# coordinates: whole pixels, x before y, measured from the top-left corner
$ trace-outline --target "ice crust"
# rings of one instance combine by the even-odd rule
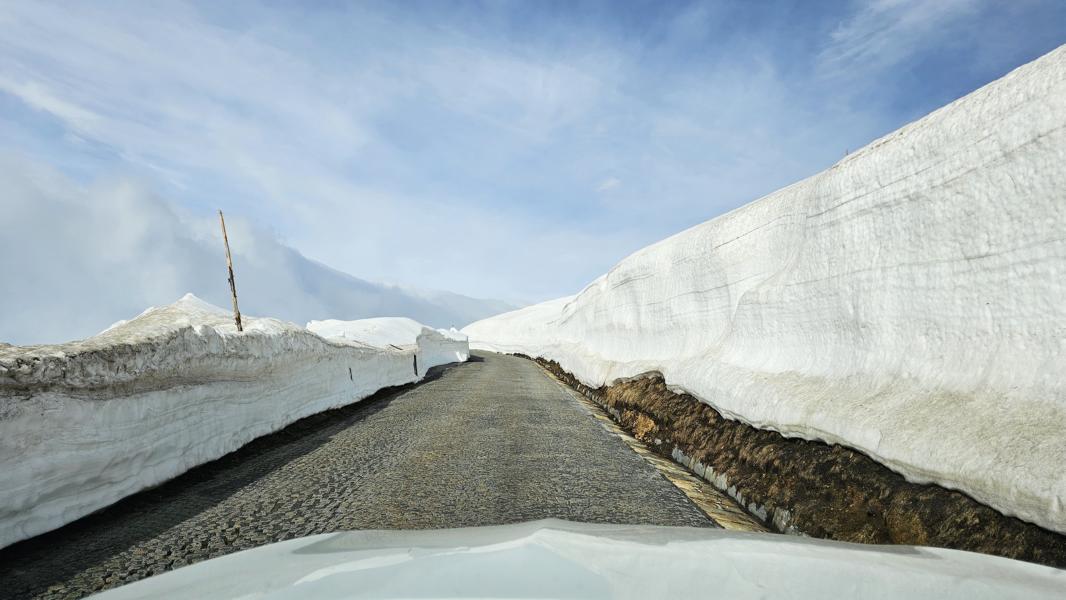
[[[945,549],[904,546],[870,546],[775,535],[692,528],[588,524],[549,520],[511,525],[436,531],[359,531],[325,534],[286,541],[216,558],[104,592],[98,600],[153,598],[204,600],[275,598],[351,599],[356,598],[677,598],[687,597],[824,599],[829,598],[972,600],[980,598],[1033,600],[1059,598],[1066,583],[1066,571],[1004,558]]]
[[[297,325],[270,318],[244,317],[244,333],[237,332],[230,313],[189,294],[172,305],[150,309],[89,339],[57,345],[25,346],[0,345],[0,547],[51,530],[138,491],[167,480],[236,449],[255,438],[277,430],[305,416],[355,402],[385,387],[418,381],[432,365],[465,360],[469,350],[464,337],[420,327],[413,339],[406,334],[407,319],[375,319],[387,331],[374,341],[385,341],[385,347],[348,340],[330,341]],[[358,320],[348,326],[357,331]]]
[[[473,347],[551,358],[591,387],[650,372],[661,372],[669,385],[692,394],[729,417],[791,436],[843,444],[860,450],[915,482],[933,482],[962,491],[1006,513],[1066,534],[1066,136],[1066,50],[1066,45],[844,158],[829,170],[632,254],[578,294],[477,322],[465,328]]]

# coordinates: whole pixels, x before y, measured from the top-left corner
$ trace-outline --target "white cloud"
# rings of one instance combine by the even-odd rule
[[[819,72],[826,77],[856,76],[869,77],[926,50],[928,42],[950,40],[950,27],[975,14],[984,0],[873,0],[862,5],[861,9],[850,15],[831,32],[829,40],[819,55]]]
[[[229,302],[217,216],[187,214],[134,181],[116,180],[82,187],[49,168],[0,154],[0,177],[6,184],[0,207],[4,215],[4,235],[0,237],[0,270],[8,284],[0,300],[0,341],[22,344],[56,342],[93,335],[114,322],[134,316],[149,306],[170,303],[188,291],[223,307]],[[461,326],[473,320],[510,308],[504,303],[473,299],[445,292],[406,290],[360,280],[309,260],[245,220],[231,215],[227,220],[242,310],[248,314],[274,316],[302,324],[312,319],[405,315],[435,326]]]
[[[601,193],[608,192],[617,188],[621,185],[621,181],[617,178],[613,177],[608,177],[600,182],[596,189],[596,191]]]
[[[59,98],[48,91],[43,84],[33,81],[19,83],[0,77],[0,90],[17,97],[31,107],[38,110],[46,112],[70,124],[75,131],[89,131],[100,119],[98,115],[77,105]]]

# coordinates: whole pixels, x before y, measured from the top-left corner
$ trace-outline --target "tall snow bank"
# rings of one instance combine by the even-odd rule
[[[427,327],[413,319],[398,317],[383,317],[350,321],[333,320],[313,321],[307,324],[307,329],[330,341],[386,349],[417,348],[419,370],[425,370],[441,364],[466,361],[469,357],[469,347],[466,335],[454,329],[435,329]]]
[[[1066,302],[1066,45],[995,82],[875,142],[822,173],[633,254],[576,295],[481,321],[464,328],[474,347],[551,358],[593,387],[653,370],[728,416],[787,435],[849,445],[917,482],[933,482],[965,492],[1003,512],[1066,534]]]
[[[86,340],[57,345],[19,347],[0,344],[0,547],[55,528],[149,486],[155,485],[236,449],[255,438],[277,430],[305,416],[362,399],[382,388],[419,380],[434,360],[420,359],[417,375],[414,366],[417,357],[430,356],[442,362],[443,334],[419,332],[412,344],[392,349],[329,341],[296,325],[275,319],[245,317],[245,332],[238,333],[228,312],[188,295],[172,305],[152,309]],[[463,348],[451,354],[452,360],[465,360],[466,341],[447,342]]]

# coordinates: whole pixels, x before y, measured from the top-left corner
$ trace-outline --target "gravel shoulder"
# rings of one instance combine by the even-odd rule
[[[470,362],[436,369],[423,384],[382,392],[358,404],[312,416],[154,489],[139,494],[60,529],[0,550],[0,598],[76,598],[198,561],[276,541],[331,531],[357,529],[416,529],[501,524],[551,517],[588,522],[702,526],[715,526],[686,496],[615,436],[606,431],[533,362],[516,357],[477,352]]]

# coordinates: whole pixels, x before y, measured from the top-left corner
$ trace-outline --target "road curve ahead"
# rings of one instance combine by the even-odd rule
[[[588,414],[574,398],[530,360],[493,354],[476,354],[469,363],[445,367],[421,385],[378,396],[355,405],[310,417],[152,490],[146,491],[54,532],[0,550],[0,597],[42,597],[75,598],[205,559],[276,541],[336,530],[396,528],[439,528],[509,523],[550,517],[589,522],[714,526],[678,489]]]

